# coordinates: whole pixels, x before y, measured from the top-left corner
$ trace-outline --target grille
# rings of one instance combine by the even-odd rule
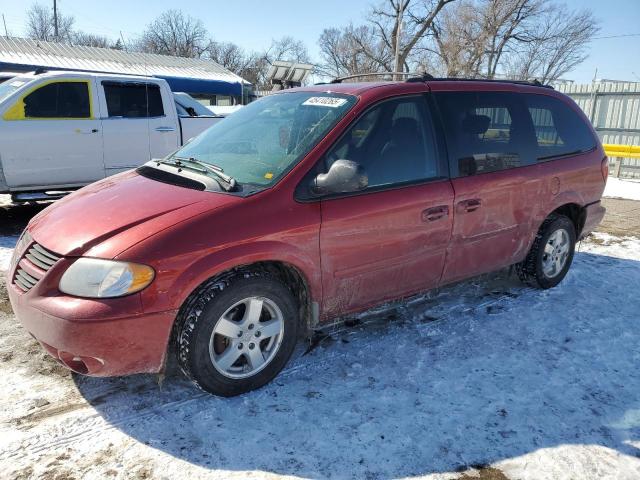
[[[33,288],[44,275],[60,258],[37,243],[33,243],[24,254],[19,262],[14,276],[13,283],[24,292],[26,292]],[[22,266],[26,261],[36,267],[28,271]]]

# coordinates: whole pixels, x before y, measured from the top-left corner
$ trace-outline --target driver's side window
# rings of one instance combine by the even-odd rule
[[[433,130],[426,102],[422,96],[410,96],[384,101],[368,110],[350,127],[342,138],[326,155],[324,167],[328,170],[335,161],[341,159],[356,162],[362,167],[368,178],[368,186],[372,187],[419,181],[439,176],[434,144]]]

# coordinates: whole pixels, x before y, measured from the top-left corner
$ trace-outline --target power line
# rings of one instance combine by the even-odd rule
[[[607,36],[593,37],[593,40],[604,39],[620,38],[629,37],[636,37],[640,36],[640,33],[631,33],[629,34],[624,34]]]

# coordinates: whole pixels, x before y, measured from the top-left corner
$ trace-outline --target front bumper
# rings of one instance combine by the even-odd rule
[[[161,371],[164,365],[168,342],[174,320],[177,312],[173,311],[147,314],[139,313],[129,316],[115,315],[105,315],[105,310],[95,307],[95,301],[68,297],[35,297],[36,292],[23,293],[14,285],[7,281],[7,288],[12,307],[17,318],[28,331],[55,359],[73,371],[92,376],[115,376],[139,373],[153,373]],[[59,313],[65,313],[65,305],[68,309],[64,319]],[[84,312],[95,316],[82,318]],[[51,310],[59,314],[54,315]]]
[[[598,201],[593,203],[586,206],[586,213],[585,222],[582,230],[580,235],[580,239],[581,239],[589,235],[601,222],[607,210],[602,206],[600,201]]]

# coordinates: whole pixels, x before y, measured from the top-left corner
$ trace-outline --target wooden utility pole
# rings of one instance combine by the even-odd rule
[[[399,4],[396,19],[396,25],[395,32],[396,30],[395,40],[394,71],[397,72],[404,70],[400,64],[400,46],[402,30],[403,14],[408,2],[405,5],[404,1]],[[400,76],[396,75],[394,80],[401,80]]]
[[[53,0],[53,4],[54,22],[54,37],[57,42],[59,40],[58,35],[58,25],[57,4],[57,0]]]

